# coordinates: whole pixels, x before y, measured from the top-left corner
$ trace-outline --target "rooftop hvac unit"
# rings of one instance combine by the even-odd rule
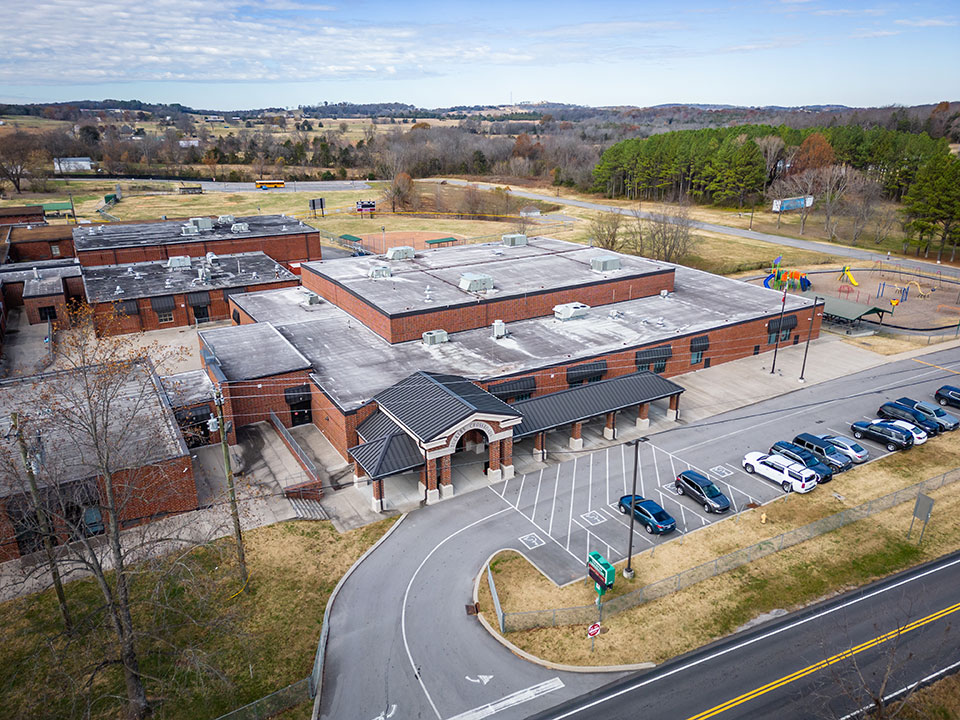
[[[206,252],[205,258],[207,263],[212,265],[213,264],[219,264],[219,259],[217,255],[212,251]]]
[[[415,251],[413,247],[407,246],[398,246],[387,249],[386,256],[387,260],[405,260],[414,259],[415,255]]]
[[[231,232],[235,234],[244,233],[249,232],[249,224],[244,222],[239,223],[233,223],[231,226]]]
[[[189,224],[195,227],[199,231],[213,230],[213,220],[208,217],[196,217],[189,219]]]
[[[230,225],[234,224],[235,220],[234,215],[219,215],[217,221],[217,225]]]
[[[514,247],[527,245],[527,235],[520,233],[514,233],[510,234],[504,234],[501,239],[504,246]]]
[[[374,279],[392,277],[392,272],[389,266],[385,265],[374,265],[368,269],[368,277]]]
[[[585,317],[590,306],[580,303],[575,302],[556,305],[553,309],[555,318],[564,321],[582,317]]]
[[[321,299],[320,296],[314,293],[310,293],[308,296],[308,305],[317,305],[321,303]]]
[[[439,329],[424,332],[422,335],[423,343],[427,345],[435,345],[448,342],[448,334],[445,330]]]
[[[494,321],[492,328],[493,330],[493,338],[498,339],[505,338],[507,335],[507,330],[506,325],[504,321],[498,319]]]
[[[621,258],[614,256],[599,256],[591,259],[591,270],[599,272],[606,272],[621,269],[622,265]]]
[[[668,297],[669,293],[670,292],[666,289],[662,289],[659,294],[660,294],[660,297],[664,298]]]
[[[170,256],[167,261],[166,266],[169,268],[189,268],[191,265],[191,257],[186,255],[177,255],[175,256]]]
[[[190,224],[186,224],[181,227],[181,236],[194,236],[199,234],[199,229],[194,225]]]
[[[491,275],[482,273],[466,272],[460,274],[459,289],[469,292],[480,292],[492,290],[494,287],[494,281]]]

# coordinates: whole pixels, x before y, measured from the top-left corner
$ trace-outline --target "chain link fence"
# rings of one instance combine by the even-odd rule
[[[305,678],[273,693],[221,716],[215,720],[264,720],[307,701],[310,699],[310,678]]]
[[[902,504],[915,498],[919,493],[931,491],[960,480],[960,467],[941,475],[912,485],[741,549],[603,602],[600,607],[600,615],[607,617],[670,594],[789,547],[801,543]],[[598,609],[595,604],[571,607],[519,612],[503,612],[498,601],[495,608],[502,632],[513,632],[538,628],[591,623],[597,620]],[[497,598],[492,575],[488,569],[488,580],[493,596]],[[653,548],[637,555],[655,552]]]

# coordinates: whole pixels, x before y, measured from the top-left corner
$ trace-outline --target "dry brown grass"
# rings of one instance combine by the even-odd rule
[[[903,505],[668,596],[604,620],[611,631],[597,639],[604,652],[590,656],[583,627],[575,626],[511,633],[508,638],[524,650],[553,661],[574,664],[600,664],[658,662],[718,638],[760,613],[779,607],[793,607],[906,566],[902,564],[935,557],[960,546],[960,527],[954,519],[960,507],[960,496],[953,485],[932,493],[938,504],[922,550],[902,544],[911,509]],[[960,438],[951,435],[838,476],[831,484],[807,496],[787,495],[785,500],[743,514],[741,520],[728,519],[666,545],[635,557],[636,579],[628,582],[619,575],[612,594],[620,594],[708,561],[716,557],[960,466]],[[592,586],[582,582],[557,589],[517,554],[503,554],[493,562],[499,598],[505,612],[585,605],[596,599]],[[491,608],[486,583],[481,583],[481,608]],[[689,624],[690,611],[707,621]],[[760,524],[760,513],[767,514],[767,524]],[[636,642],[641,633],[645,643]]]
[[[848,343],[882,355],[892,355],[955,339],[953,335],[926,337],[928,336],[902,335],[890,335],[882,333],[864,337],[840,336],[842,340]]]

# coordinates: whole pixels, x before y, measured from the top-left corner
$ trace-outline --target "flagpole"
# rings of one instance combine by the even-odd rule
[[[787,292],[785,285],[781,302],[781,308],[776,335],[776,339],[773,359],[770,373],[774,375],[777,355],[782,329],[783,319],[785,308],[785,303]]]

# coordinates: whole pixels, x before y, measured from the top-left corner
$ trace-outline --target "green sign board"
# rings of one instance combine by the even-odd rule
[[[614,566],[607,561],[600,553],[595,551],[588,554],[587,565],[588,573],[592,579],[597,583],[598,589],[601,585],[606,589],[612,587],[616,576],[616,572]]]

